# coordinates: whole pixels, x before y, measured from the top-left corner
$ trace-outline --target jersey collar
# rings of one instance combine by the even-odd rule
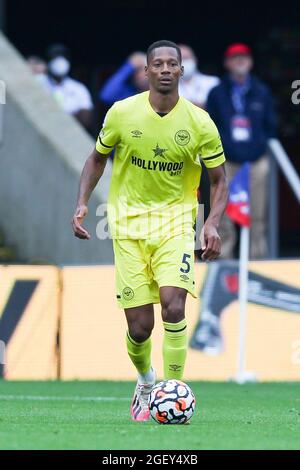
[[[152,117],[161,122],[164,121],[169,120],[177,111],[180,106],[180,105],[182,101],[182,99],[179,95],[179,98],[176,104],[171,110],[171,111],[164,116],[162,117],[153,109],[150,103],[149,99],[150,91],[146,92],[146,100],[147,108]]]

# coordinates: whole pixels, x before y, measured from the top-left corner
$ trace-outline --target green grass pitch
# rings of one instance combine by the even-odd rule
[[[227,449],[300,449],[300,383],[272,383],[239,385],[231,383],[190,382],[197,399],[196,412],[189,426],[168,426],[158,425],[153,421],[145,423],[133,423],[129,416],[129,407],[134,384],[127,382],[10,382],[0,381],[0,449],[99,449],[112,450],[117,449],[170,450]]]

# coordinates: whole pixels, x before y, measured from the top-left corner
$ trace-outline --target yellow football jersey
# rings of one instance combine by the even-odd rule
[[[167,114],[162,117],[154,111],[149,101],[149,92],[145,92],[115,103],[106,116],[96,144],[96,150],[102,154],[108,154],[115,148],[112,177],[108,203],[108,219],[112,238],[129,238],[140,239],[159,238],[170,235],[174,236],[192,233],[197,209],[197,189],[199,185],[201,173],[201,161],[209,168],[217,167],[225,161],[221,140],[217,129],[207,112],[197,107],[185,99],[180,97],[175,107]]]

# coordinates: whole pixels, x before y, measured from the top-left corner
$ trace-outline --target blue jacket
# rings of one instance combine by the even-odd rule
[[[135,86],[131,83],[131,79],[134,73],[134,66],[129,62],[125,62],[105,83],[101,90],[99,92],[99,98],[106,104],[110,105],[117,101],[124,99],[130,96],[135,95],[138,91]]]
[[[212,89],[209,95],[206,108],[211,117],[217,126],[220,133],[225,153],[227,160],[239,163],[248,161],[253,162],[262,156],[266,151],[267,140],[272,137],[275,137],[276,125],[276,118],[271,94],[267,86],[254,76],[250,76],[250,82],[249,89],[245,96],[245,109],[244,114],[251,120],[252,136],[248,142],[234,141],[231,135],[231,122],[232,118],[236,113],[232,101],[232,83],[230,78],[226,76],[219,85]]]

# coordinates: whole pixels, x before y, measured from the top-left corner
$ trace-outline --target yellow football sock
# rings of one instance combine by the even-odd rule
[[[145,342],[139,343],[133,340],[127,331],[127,336],[126,340],[127,344],[127,350],[130,358],[139,373],[139,374],[143,375],[149,372],[151,368],[151,336]]]
[[[187,328],[186,319],[184,319],[177,323],[173,323],[163,322],[164,328],[163,354],[164,366],[164,380],[175,379],[181,380],[183,376],[188,344],[187,341]]]

